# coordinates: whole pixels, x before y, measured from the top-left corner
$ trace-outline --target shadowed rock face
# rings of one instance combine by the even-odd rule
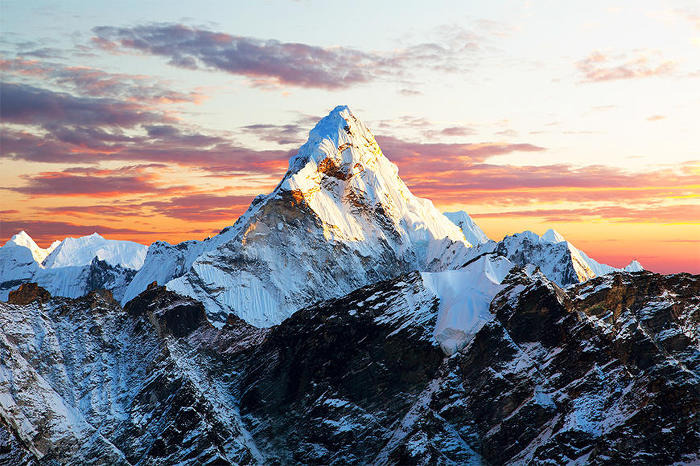
[[[700,277],[686,274],[621,273],[600,277],[564,291],[538,274],[531,278],[516,270],[505,279],[505,287],[490,304],[495,318],[481,328],[466,348],[447,358],[433,338],[438,300],[425,290],[419,273],[410,273],[301,310],[280,325],[263,330],[232,316],[220,331],[201,318],[201,304],[154,286],[127,305],[125,311],[99,292],[78,300],[58,299],[21,305],[0,303],[0,352],[12,375],[0,384],[3,406],[0,422],[0,460],[85,462],[93,458],[124,464],[220,463],[423,464],[448,463],[566,464],[575,461],[593,464],[662,464],[698,461],[698,385],[700,300]],[[60,403],[78,414],[64,420]]]
[[[159,286],[154,282],[145,291],[125,305],[124,309],[128,314],[136,316],[145,316],[156,329],[160,337],[170,335],[177,337],[185,337],[201,326],[210,326],[203,306],[200,302],[167,291],[164,286]]]

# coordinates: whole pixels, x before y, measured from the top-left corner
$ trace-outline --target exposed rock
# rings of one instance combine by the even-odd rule
[[[209,325],[203,305],[199,302],[192,299],[167,290],[164,286],[159,286],[154,281],[146,290],[125,305],[124,309],[127,313],[137,316],[146,316],[161,337],[172,335],[176,337],[185,337],[200,327]]]
[[[376,464],[664,464],[699,462],[699,364],[700,277],[686,274],[663,276],[647,272],[606,275],[564,291],[537,272],[530,277],[517,268],[502,282],[503,288],[490,304],[494,318],[483,325],[463,349],[447,358],[433,336],[440,304],[416,272],[354,291],[349,295],[303,308],[278,326],[260,330],[231,315],[221,330],[202,322],[202,306],[153,285],[122,311],[108,295],[97,292],[78,300],[52,299],[40,306],[0,304],[0,401],[0,461],[83,463],[91,461],[138,464],[200,463],[205,464],[371,463]],[[169,308],[187,310],[168,315]]]
[[[24,283],[17,289],[9,293],[8,303],[20,305],[25,305],[35,301],[42,302],[48,301],[51,297],[50,293],[36,283]]]

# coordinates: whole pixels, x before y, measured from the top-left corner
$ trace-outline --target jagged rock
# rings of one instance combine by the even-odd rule
[[[20,305],[25,305],[35,301],[42,302],[48,301],[51,297],[50,293],[36,283],[24,283],[16,290],[9,292],[8,303]]]
[[[210,326],[203,305],[199,302],[192,299],[167,290],[164,286],[159,286],[154,281],[146,290],[125,305],[124,309],[127,313],[137,316],[146,316],[161,337],[171,335],[178,337],[185,337],[201,326]]]
[[[206,464],[286,464],[290,463],[455,464],[663,464],[697,462],[700,447],[698,426],[700,277],[686,274],[663,276],[647,272],[610,274],[564,290],[538,274],[515,269],[501,282],[501,290],[491,302],[492,319],[484,323],[461,350],[447,357],[433,335],[441,304],[420,273],[409,273],[300,310],[277,327],[259,329],[232,315],[220,330],[204,322],[201,305],[154,285],[122,310],[109,295],[98,291],[79,299],[52,298],[41,306],[0,303],[0,459],[36,460],[39,464],[100,462],[143,464],[201,463]],[[182,305],[188,312],[167,314]]]
[[[418,329],[401,321],[398,300],[409,303],[421,285],[405,276],[402,280],[409,284],[394,295],[395,285],[388,281],[344,298],[303,310],[271,331],[266,341],[249,356],[252,363],[264,359],[269,363],[255,368],[243,380],[241,410],[263,453],[282,462],[405,464],[464,463],[504,464],[589,462],[596,464],[663,464],[698,460],[698,361],[699,276],[665,277],[649,273],[606,276],[566,292],[541,276],[532,279],[517,270],[503,283],[507,286],[491,303],[496,318],[483,326],[466,348],[448,359],[423,342]],[[622,308],[619,321],[610,325],[625,335],[623,339],[602,327],[591,309]],[[398,366],[386,348],[398,345],[400,355],[414,362],[410,370]],[[588,289],[601,290],[614,281],[621,282],[613,293],[589,293]],[[385,325],[369,319],[375,312],[394,316]],[[637,324],[640,319],[662,330],[655,335]],[[369,295],[380,297],[368,308],[357,306]],[[659,299],[667,299],[667,306],[658,306]],[[678,340],[681,332],[689,340]]]
[[[182,462],[202,464],[250,463],[257,458],[254,447],[249,447],[248,435],[241,426],[235,399],[225,377],[213,376],[218,364],[183,338],[177,338],[171,334],[178,326],[169,326],[169,319],[157,322],[161,327],[156,328],[149,319],[149,314],[156,315],[163,310],[151,305],[144,314],[124,312],[108,293],[95,292],[78,299],[54,298],[40,306],[0,303],[0,439],[9,438],[8,455],[0,451],[0,458],[36,458],[39,464],[172,464]],[[156,297],[156,301],[170,306],[172,292]],[[2,435],[5,424],[18,441]],[[195,332],[205,334],[210,328],[201,324]]]

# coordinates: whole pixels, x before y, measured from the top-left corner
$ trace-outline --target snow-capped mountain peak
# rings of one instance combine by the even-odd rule
[[[453,241],[465,242],[465,238],[461,231],[443,217],[434,207],[431,201],[415,197],[398,175],[398,168],[385,157],[372,134],[362,121],[355,117],[347,106],[337,106],[310,131],[308,140],[290,160],[289,170],[278,187],[278,192],[289,192],[295,200],[307,204],[327,227],[328,236],[363,241],[378,221],[401,235],[409,243],[427,242],[431,239],[448,238]],[[373,227],[367,228],[366,222],[374,223]]]
[[[55,242],[48,248],[40,248],[35,242],[35,241],[23,230],[13,236],[4,246],[17,246],[29,249],[34,259],[38,263],[40,263],[58,246],[59,242]]]
[[[468,242],[474,245],[482,244],[491,241],[483,231],[465,211],[456,211],[454,212],[445,212],[444,215],[462,230]]]
[[[625,267],[624,268],[625,271],[630,272],[639,272],[644,270],[644,268],[640,262],[638,260],[634,259]]]
[[[10,240],[6,244],[12,243],[18,245],[30,248],[38,248],[38,246],[30,236],[23,230],[18,233],[12,236]]]
[[[560,233],[553,229],[549,229],[542,235],[541,240],[543,241],[551,243],[558,243],[566,241],[565,239]]]
[[[320,171],[336,169],[335,174],[346,176],[350,176],[355,163],[369,165],[381,155],[381,151],[368,128],[360,120],[355,117],[347,106],[337,106],[325,117],[321,119],[309,133],[308,140],[290,160],[288,172],[284,181],[296,174],[312,162],[318,167]],[[365,142],[372,151],[359,150],[359,146]],[[338,169],[344,172],[339,173]],[[297,178],[297,182],[301,179]]]
[[[622,270],[628,271],[639,271],[643,269],[639,262],[633,261],[623,269],[619,269],[606,264],[602,264],[589,257],[586,253],[576,247],[568,241],[557,231],[550,229],[541,236],[531,231],[526,231],[505,237],[496,247],[498,253],[505,256],[520,267],[538,266],[547,278],[561,286],[566,286],[582,282],[595,277]]]
[[[43,261],[44,268],[53,268],[71,266],[82,266],[90,264],[94,258],[106,262],[111,265],[137,270],[143,265],[147,250],[146,246],[129,241],[111,240],[106,239],[97,233],[91,235],[75,238],[69,237],[60,242],[54,250]]]
[[[310,131],[308,140],[290,160],[288,172],[270,195],[256,198],[247,211],[234,225],[211,239],[171,246],[160,243],[152,247],[148,259],[125,295],[124,301],[134,297],[153,281],[167,285],[168,289],[201,300],[214,323],[223,323],[230,312],[255,325],[266,326],[277,324],[306,303],[343,295],[359,287],[413,270],[438,271],[464,264],[470,245],[462,231],[434,207],[431,201],[415,197],[398,175],[398,168],[385,157],[369,129],[344,105],[334,109]]]

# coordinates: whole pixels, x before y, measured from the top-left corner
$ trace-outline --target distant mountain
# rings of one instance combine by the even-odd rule
[[[15,247],[24,247],[30,251],[35,262],[42,263],[47,256],[62,242],[58,241],[54,241],[48,249],[40,248],[28,234],[24,231],[21,231],[13,236],[6,244],[6,246]]]
[[[479,227],[465,211],[457,211],[455,212],[445,212],[444,215],[462,230],[468,242],[475,246],[481,244],[489,242],[490,240],[480,227]]]
[[[526,231],[506,237],[494,247],[494,251],[506,257],[515,264],[522,267],[537,267],[551,280],[561,286],[566,286],[579,283],[595,277],[618,271],[638,272],[644,269],[636,259],[622,269],[599,263],[565,240],[563,236],[551,228],[540,237],[531,231]]]
[[[129,241],[109,240],[102,237],[98,233],[78,238],[67,238],[60,242],[55,243],[51,252],[41,264],[46,268],[51,268],[88,265],[95,258],[111,265],[138,270],[143,265],[147,249],[144,245]]]
[[[0,247],[0,300],[7,300],[10,291],[25,283],[36,282],[55,296],[79,297],[93,290],[103,288],[111,291],[120,299],[137,271],[142,266],[147,250],[146,246],[128,241],[108,240],[96,234],[79,238],[67,238],[62,241],[56,241],[47,249],[40,248],[26,232],[22,231],[10,239],[4,246]]]
[[[347,107],[338,106],[309,133],[309,139],[290,160],[288,171],[275,189],[268,196],[258,196],[233,226],[203,242],[187,242],[174,246],[159,242],[150,247],[144,266],[136,276],[123,298],[125,303],[155,280],[169,289],[204,302],[210,320],[221,326],[232,313],[257,326],[276,325],[307,303],[344,295],[359,287],[413,270],[434,271],[457,267],[470,258],[470,245],[463,233],[427,200],[415,197],[399,177],[397,167],[384,156],[370,131]]]

